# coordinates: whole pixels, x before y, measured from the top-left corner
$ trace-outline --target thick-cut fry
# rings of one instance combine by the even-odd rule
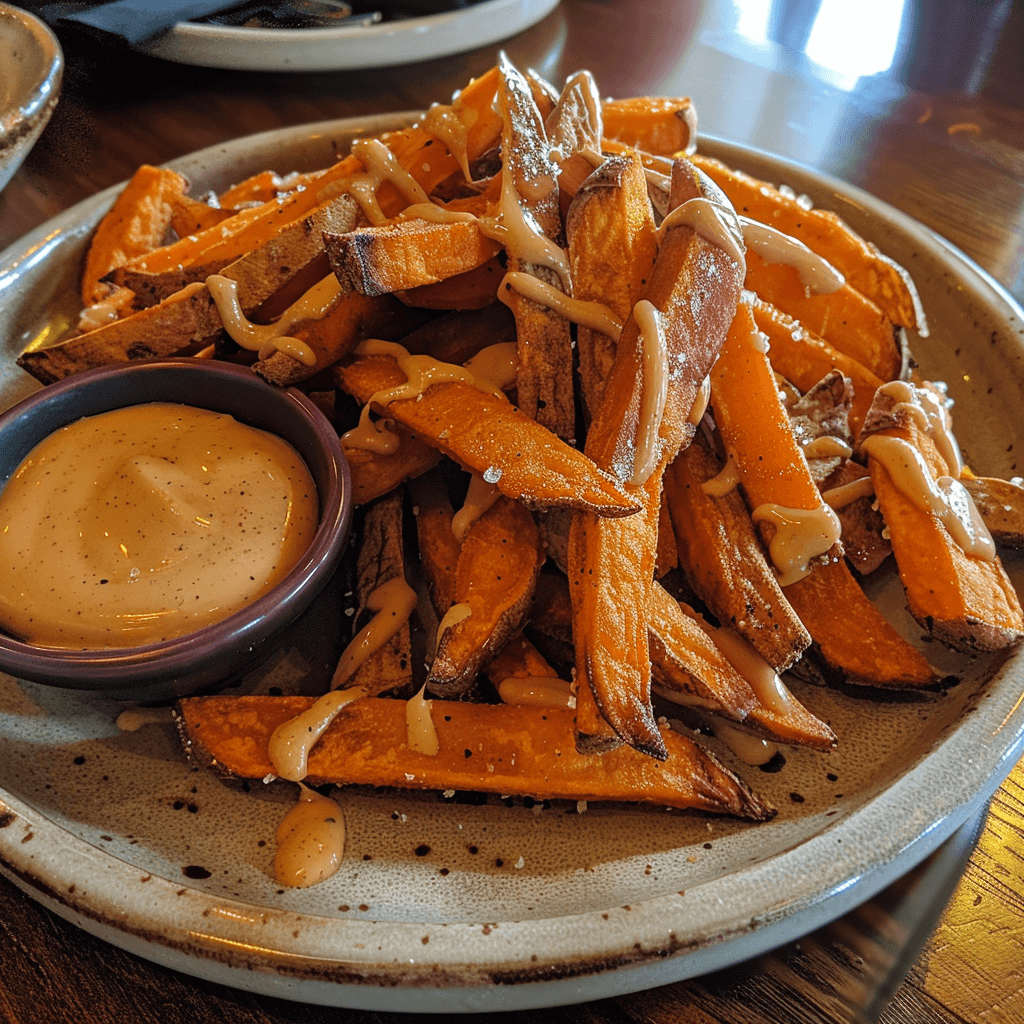
[[[378,295],[435,283],[476,268],[489,261],[500,250],[500,245],[482,234],[476,222],[437,222],[422,220],[402,220],[385,226],[360,228],[344,234],[324,233],[324,241],[334,272],[345,291],[354,290],[366,295]]]
[[[605,133],[608,137],[653,154],[670,156],[693,150],[696,143],[696,113],[690,98],[641,97],[603,101],[602,108]]]
[[[461,544],[454,535],[453,526],[454,511],[450,503],[442,480],[438,474],[429,474],[411,481],[409,487],[413,500],[420,560],[425,570],[431,599],[438,617],[443,617],[455,602],[457,568]]]
[[[781,699],[773,682],[771,689],[775,692],[762,698],[749,679],[736,668],[700,624],[694,611],[678,604],[661,588],[656,586],[651,619],[651,653],[656,692],[676,703],[693,706],[707,714],[741,722],[744,728],[765,739],[827,751],[836,747],[836,737],[830,728],[790,695]]]
[[[884,382],[854,359],[835,348],[799,322],[758,297],[751,304],[756,325],[769,339],[769,356],[773,369],[803,391],[809,390],[832,369],[837,369],[852,381],[854,392],[854,400],[850,413],[850,423],[855,435],[859,432],[876,390]]]
[[[382,454],[364,449],[346,446],[343,440],[342,447],[350,470],[353,496],[356,505],[363,505],[387,493],[409,478],[416,477],[432,469],[442,457],[438,451],[420,440],[403,427],[396,425],[394,429],[401,439],[397,451],[390,454]]]
[[[111,271],[137,257],[152,251],[161,245],[171,219],[173,202],[187,190],[189,183],[180,173],[144,164],[133,176],[98,226],[91,241],[81,282],[82,305],[86,307],[102,300],[112,290],[102,279]]]
[[[177,267],[157,273],[123,266],[114,271],[112,278],[118,285],[130,288],[137,295],[136,308],[143,308],[161,302],[194,281],[204,281],[210,273],[219,272],[239,282],[239,294],[247,298],[242,308],[254,309],[256,305],[285,287],[324,253],[323,232],[346,232],[355,226],[358,210],[350,196],[340,196],[286,225],[264,244],[232,263],[229,269],[222,263],[185,268]]]
[[[610,158],[589,176],[570,206],[566,220],[568,255],[574,286],[574,297],[581,300],[602,302],[623,324],[642,296],[657,255],[657,239],[642,166],[636,154]],[[599,407],[615,355],[617,339],[581,324],[576,331],[580,378],[587,410],[593,414]]]
[[[402,521],[403,492],[396,490],[370,505],[364,516],[359,538],[360,544],[356,567],[356,597],[359,607],[351,619],[352,635],[356,636],[375,614],[373,596],[379,589],[395,580],[405,579]],[[391,691],[407,697],[411,695],[416,664],[413,653],[410,623],[405,619],[386,641],[357,665],[352,675],[344,680],[334,679],[334,685],[357,686],[372,696]]]
[[[558,677],[556,672],[537,649],[521,632],[509,640],[485,665],[484,670],[495,688],[499,689],[502,683],[510,679],[534,679],[548,683]]]
[[[569,446],[500,397],[464,383],[456,381],[431,385],[416,398],[394,400],[379,411],[404,424],[419,436],[470,471],[493,477],[502,493],[533,508],[554,507],[586,508],[599,515],[626,516],[638,510],[638,505],[613,478],[599,470],[586,456]],[[334,368],[339,385],[364,405],[380,392],[405,383],[406,378],[392,357],[373,356],[352,358]]]
[[[799,239],[843,273],[848,283],[880,307],[894,324],[917,329],[922,336],[928,334],[925,318],[913,281],[905,270],[855,233],[833,212],[809,208],[794,196],[788,196],[770,185],[740,171],[730,169],[720,161],[698,154],[692,160],[718,183],[740,213]]]
[[[558,170],[549,153],[543,120],[526,79],[504,58],[500,65],[499,107],[503,113],[502,148],[503,169],[502,216],[508,234],[505,240],[509,271],[526,273],[561,291],[567,288],[558,271],[538,259],[534,231],[524,221],[528,215],[544,238],[560,245],[562,238],[557,179]],[[572,353],[569,323],[561,314],[524,296],[507,286],[500,296],[511,308],[516,318],[519,353],[518,404],[523,411],[563,439],[575,438],[575,407],[573,398]]]
[[[902,357],[893,324],[872,302],[848,285],[831,294],[808,294],[796,268],[782,263],[766,263],[756,252],[748,251],[746,286],[763,299],[799,321],[807,328],[884,380],[893,379],[899,375]]]
[[[651,706],[647,619],[656,559],[662,476],[665,466],[690,439],[696,427],[688,419],[699,389],[716,358],[734,312],[741,287],[739,266],[724,249],[695,233],[692,227],[681,225],[670,230],[663,240],[645,294],[659,318],[658,339],[645,338],[635,313],[626,321],[600,407],[588,434],[585,451],[600,466],[616,473],[644,505],[640,515],[613,525],[581,513],[573,517],[568,557],[577,666],[577,741],[581,749],[609,746],[610,739],[594,713],[595,708],[620,739],[654,756],[663,756]],[[651,412],[644,405],[644,390],[658,387],[651,363],[644,358],[645,347],[654,343],[664,352],[665,401],[649,452],[641,442]],[[703,191],[691,165],[679,162],[673,173],[673,200],[678,205]]]
[[[600,757],[576,754],[572,740],[572,710],[432,700],[431,713],[441,749],[433,756],[410,749],[403,701],[370,698],[349,703],[325,732],[309,756],[307,781],[313,785],[328,783],[516,794],[543,799],[644,801],[663,807],[690,808],[759,820],[770,818],[775,811],[708,753],[687,738],[666,728],[663,739],[670,755],[661,763],[625,747]],[[192,760],[242,778],[261,779],[275,773],[266,752],[272,730],[312,706],[313,697],[210,697],[185,699],[178,705],[179,727]]]
[[[691,587],[720,622],[737,630],[778,673],[790,669],[812,640],[786,599],[771,567],[767,564],[743,499],[737,491],[712,496],[702,486],[720,472],[721,466],[699,438],[677,457],[665,475],[665,501],[671,515],[682,563]]]
[[[922,654],[902,637],[867,598],[843,560],[819,566],[809,575],[785,588],[786,596],[813,638],[812,646],[792,669],[794,675],[819,683],[846,683],[898,689],[927,687],[936,684],[936,675]]]
[[[1024,615],[1011,583],[997,556],[989,558],[968,554],[934,513],[925,509],[912,499],[879,460],[869,455],[868,462],[879,505],[887,525],[900,577],[905,589],[910,613],[934,636],[956,649],[967,651],[996,651],[1017,645],[1024,637]],[[911,418],[898,416],[894,426],[871,433],[872,437],[896,438],[908,442],[921,456],[925,469],[935,480],[948,474],[948,468],[931,438]]]
[[[413,288],[396,290],[395,294],[403,303],[420,308],[463,311],[481,309],[496,304],[497,291],[505,269],[500,256],[495,256],[478,266],[435,283],[421,285]]]
[[[454,595],[456,613],[439,633],[436,652],[427,680],[428,692],[446,697],[464,693],[471,685],[482,665],[520,630],[530,605],[538,572],[544,560],[544,553],[532,515],[520,503],[501,497],[474,523],[462,544],[457,565]]]

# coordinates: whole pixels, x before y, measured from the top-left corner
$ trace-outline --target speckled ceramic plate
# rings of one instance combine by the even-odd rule
[[[819,926],[872,895],[926,856],[983,805],[1018,758],[1024,739],[1023,660],[955,657],[931,646],[928,657],[963,681],[944,696],[876,700],[794,684],[795,691],[841,738],[832,755],[793,751],[776,774],[739,770],[781,810],[775,821],[757,826],[690,814],[617,806],[535,806],[447,801],[438,794],[342,792],[350,841],[342,871],[317,889],[283,891],[271,880],[272,836],[293,795],[287,784],[236,786],[187,767],[168,723],[119,733],[114,704],[0,677],[0,868],[45,906],[119,946],[184,972],[255,991],[348,1007],[445,1011],[522,1008],[592,999],[677,980],[739,961]],[[913,343],[926,375],[950,382],[962,442],[973,466],[987,474],[1012,476],[1024,439],[1024,324],[1020,310],[986,275],[920,226],[858,191],[761,153],[707,140],[702,148],[834,208],[914,274],[931,321],[932,336]],[[0,256],[0,404],[9,404],[35,387],[12,362],[26,343],[60,329],[75,310],[74,287],[87,235],[114,193],[108,191],[58,217]],[[258,168],[303,169],[327,163],[356,134],[395,126],[395,117],[273,132],[202,152],[179,163],[200,189],[222,186]],[[287,684],[324,660],[317,615],[337,615],[329,600],[298,627],[267,668],[244,685],[258,689]],[[916,633],[891,582],[876,594],[909,636]]]

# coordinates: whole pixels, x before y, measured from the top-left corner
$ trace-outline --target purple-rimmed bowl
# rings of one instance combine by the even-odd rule
[[[314,404],[296,390],[280,390],[264,382],[247,368],[210,360],[169,359],[141,361],[82,373],[41,390],[0,416],[0,489],[32,449],[50,433],[82,417],[149,402],[176,402],[228,414],[241,422],[279,436],[293,446],[305,461],[319,493],[319,525],[308,550],[283,580],[255,602],[219,622],[178,638],[135,647],[94,650],[53,649],[32,645],[0,632],[0,669],[16,677],[61,687],[100,692],[117,699],[150,701],[177,697],[234,677],[251,668],[274,649],[273,638],[305,611],[330,579],[343,552],[351,520],[352,496],[349,471],[335,430]]]

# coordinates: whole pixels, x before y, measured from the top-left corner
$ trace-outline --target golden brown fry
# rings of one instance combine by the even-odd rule
[[[391,454],[382,454],[364,449],[349,447],[342,440],[342,446],[351,475],[353,497],[356,505],[363,505],[387,493],[405,481],[429,471],[439,462],[442,454],[420,440],[403,427],[396,425],[394,429],[401,439],[397,451]]]
[[[672,228],[664,238],[645,295],[660,315],[666,359],[666,398],[646,479],[642,478],[640,435],[644,426],[643,389],[655,384],[644,380],[643,339],[635,314],[630,316],[623,331],[601,404],[588,435],[585,451],[595,462],[630,483],[626,488],[644,504],[640,515],[613,525],[581,513],[573,517],[568,557],[577,666],[577,741],[581,749],[606,748],[610,739],[595,718],[595,708],[622,740],[656,757],[663,756],[650,702],[650,665],[647,623],[654,577],[663,469],[692,436],[695,426],[688,419],[702,381],[713,365],[735,310],[741,287],[740,266],[720,247],[707,241],[687,225]],[[674,171],[673,195],[677,202],[698,195],[702,187],[691,166],[679,161]]]
[[[89,306],[103,299],[112,289],[102,281],[108,273],[136,257],[150,252],[161,245],[171,219],[173,201],[188,189],[188,181],[182,175],[167,169],[143,165],[129,181],[95,231],[87,255],[81,283],[82,306]]]
[[[441,748],[436,756],[416,752],[408,746],[405,702],[370,697],[347,705],[310,752],[308,782],[312,785],[329,783],[516,794],[543,799],[642,801],[663,807],[691,808],[759,820],[770,818],[775,810],[707,752],[681,734],[666,730],[663,738],[670,755],[662,764],[625,747],[599,758],[576,754],[572,741],[572,710],[432,700],[432,715]],[[260,779],[275,773],[266,752],[272,730],[312,706],[313,697],[195,697],[180,702],[177,711],[183,742],[193,761],[241,778]]]
[[[669,156],[683,153],[696,141],[693,136],[696,126],[696,115],[690,98],[638,97],[623,99],[606,100],[602,105],[605,134],[610,138],[653,154]]]
[[[476,222],[437,222],[422,220],[402,220],[382,227],[364,227],[342,234],[326,231],[323,239],[334,271],[344,291],[354,290],[366,295],[379,295],[435,283],[477,268],[492,259],[501,248],[498,243],[484,236]]]
[[[790,668],[809,645],[812,639],[790,606],[766,560],[741,495],[735,489],[717,497],[705,492],[702,485],[720,473],[720,464],[698,437],[670,466],[665,476],[665,501],[670,511],[683,567],[692,588],[720,623],[735,628],[778,673]]]
[[[544,554],[532,515],[520,503],[501,497],[473,525],[462,544],[457,565],[454,595],[456,615],[439,633],[436,652],[427,680],[428,691],[444,698],[465,693],[472,684],[481,666],[502,648],[508,639],[519,632],[527,614]]]
[[[740,171],[730,169],[722,162],[698,154],[693,157],[694,162],[717,183],[730,198],[739,212],[799,239],[843,273],[848,283],[881,308],[889,319],[899,326],[915,328],[923,335],[928,334],[925,318],[913,281],[905,270],[855,233],[834,212],[808,208],[795,197],[787,196],[772,186]]]
[[[600,471],[586,456],[565,444],[535,421],[528,418],[505,399],[458,381],[431,385],[419,398],[397,399],[378,411],[405,424],[423,439],[473,473],[492,475],[503,494],[534,508],[555,507],[587,508],[599,515],[631,515],[639,506],[610,475]],[[349,358],[333,370],[339,385],[364,405],[379,392],[403,384],[407,380],[393,358],[379,356]]]
[[[657,256],[657,239],[642,166],[636,154],[610,158],[589,176],[570,206],[566,221],[569,260],[574,286],[574,298],[604,303],[623,324],[642,295]],[[616,352],[616,339],[582,325],[577,328],[577,346],[580,376],[586,408],[592,415],[600,405]]]
[[[891,380],[899,376],[902,357],[894,325],[877,306],[847,284],[836,292],[829,294],[808,294],[796,268],[781,263],[767,264],[757,253],[748,250],[746,286],[760,297],[800,322],[806,328],[823,338],[836,348],[857,361],[882,380]]]
[[[935,514],[921,507],[900,488],[883,464],[869,453],[868,463],[879,505],[887,526],[900,576],[907,595],[908,610],[931,634],[955,649],[971,652],[995,651],[1018,645],[1024,638],[1024,614],[1010,581],[997,556],[988,559],[966,553]],[[908,442],[919,453],[934,480],[950,472],[933,441],[912,418],[897,414],[893,427],[872,432],[872,436],[895,438]]]
[[[543,120],[525,78],[504,59],[500,65],[499,105],[504,119],[502,134],[503,182],[502,214],[509,232],[505,243],[509,271],[527,273],[564,292],[566,285],[556,270],[535,261],[534,246],[525,247],[522,238],[533,233],[515,226],[525,211],[546,238],[560,245],[562,233],[557,183],[558,169],[550,157]],[[575,436],[571,341],[569,323],[563,316],[507,287],[501,298],[510,306],[516,318],[519,354],[518,403],[523,412],[565,440]]]
[[[455,602],[457,568],[461,544],[453,532],[454,511],[449,501],[443,481],[437,473],[429,473],[410,482],[409,489],[413,500],[420,560],[425,570],[431,599],[437,616],[442,618]]]

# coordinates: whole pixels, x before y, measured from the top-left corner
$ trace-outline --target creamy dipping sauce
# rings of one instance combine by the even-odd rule
[[[285,577],[311,543],[319,519],[316,487],[301,457],[282,439],[212,411],[168,403],[149,403],[87,417],[54,432],[31,451],[0,494],[0,626],[28,642],[46,647],[99,649],[137,646],[185,635],[222,620],[259,598]]]

